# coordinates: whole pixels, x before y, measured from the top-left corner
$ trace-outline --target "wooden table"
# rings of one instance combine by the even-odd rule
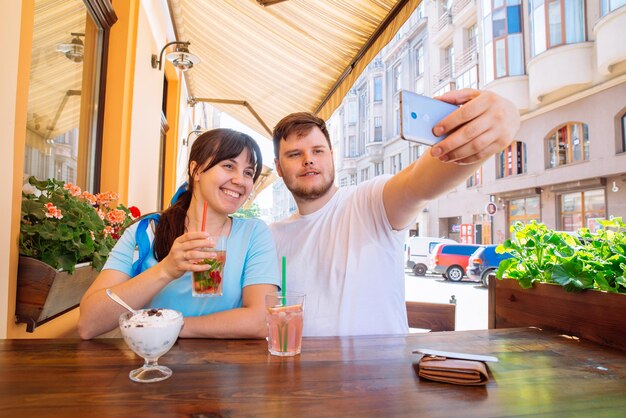
[[[292,358],[270,357],[264,340],[180,340],[160,361],[175,372],[169,380],[150,384],[133,383],[127,373],[142,363],[120,339],[104,339],[84,342],[76,340],[0,340],[0,417],[176,417],[214,417],[265,416],[274,417],[373,416],[377,417],[416,416],[432,417],[473,416],[582,416],[587,417],[624,416],[626,412],[626,353],[536,329],[507,329],[417,334],[390,337],[306,338],[302,355]],[[415,375],[414,366],[419,357],[410,352],[419,347],[499,356],[500,363],[490,363],[490,382],[484,387],[458,386],[422,380]]]

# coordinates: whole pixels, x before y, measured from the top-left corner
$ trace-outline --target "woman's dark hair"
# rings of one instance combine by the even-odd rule
[[[180,196],[178,200],[162,213],[156,227],[154,243],[154,255],[157,260],[162,260],[167,256],[173,244],[174,240],[185,232],[185,221],[192,197],[194,188],[193,178],[196,173],[205,172],[222,161],[237,158],[246,148],[249,153],[249,163],[255,168],[253,179],[255,183],[262,171],[262,156],[258,144],[248,135],[234,130],[220,128],[205,132],[196,139],[191,148],[188,165],[188,189]],[[193,172],[191,172],[191,164],[194,160],[196,164]]]

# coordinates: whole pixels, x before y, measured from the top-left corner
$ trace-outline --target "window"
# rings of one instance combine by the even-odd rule
[[[547,49],[564,44],[576,43],[585,41],[585,29],[584,0],[529,0],[530,7],[531,45],[531,55],[535,56],[543,52]]]
[[[468,50],[475,49],[477,44],[478,29],[477,24],[474,23],[474,24],[469,27],[465,29],[467,42],[467,48]]]
[[[505,1],[494,1],[491,18],[490,43],[493,43],[493,54],[490,54],[490,58],[493,62],[494,67],[493,69],[495,78],[510,76],[520,75],[524,73],[523,57],[523,45],[521,7],[520,0],[507,0]]]
[[[346,155],[344,155],[348,158],[353,158],[357,157],[357,151],[356,136],[354,135],[349,135],[348,138],[348,142],[346,148]]]
[[[523,198],[511,199],[508,203],[508,212],[509,222],[512,226],[516,222],[520,222],[527,224],[533,220],[540,222],[540,196],[532,196]]]
[[[588,128],[587,124],[581,123],[568,123],[554,130],[547,138],[547,144],[549,161],[547,163],[547,168],[552,168],[572,163],[589,159],[589,145]]]
[[[527,161],[526,144],[522,142],[518,141],[514,142],[498,154],[497,154],[495,159],[496,163],[496,178],[498,179],[516,175],[527,173]]]
[[[424,49],[422,43],[415,48],[415,63],[416,77],[420,77],[424,72]]]
[[[466,187],[469,188],[478,186],[482,184],[482,167],[479,168],[479,169],[475,171],[473,175],[469,177],[466,181]]]
[[[601,0],[602,16],[604,16],[620,7],[626,5],[626,0]]]
[[[25,143],[24,177],[35,176],[40,179],[54,178],[66,182],[70,182],[94,193],[99,192],[103,107],[104,95],[102,95],[104,80],[101,76],[105,64],[103,43],[110,26],[117,20],[109,2],[94,0],[72,0],[63,2],[35,2],[30,75]],[[94,8],[103,12],[97,16],[90,13]]]
[[[575,231],[583,227],[588,227],[594,230],[598,219],[606,219],[606,215],[605,194],[603,189],[592,190],[562,194],[560,199],[561,203],[561,207],[560,228],[565,231]]]
[[[383,100],[382,87],[382,77],[378,76],[374,78],[374,100],[375,102],[379,102]]]
[[[379,162],[374,164],[374,176],[378,176],[384,174],[384,167],[383,162]]]
[[[356,124],[357,120],[357,113],[356,102],[352,100],[348,103],[348,123],[351,124]]]
[[[476,65],[474,65],[468,70],[462,73],[456,80],[456,89],[460,89],[469,88],[478,89],[478,72],[477,74],[478,69]]]
[[[424,89],[424,79],[423,75],[424,71],[424,49],[422,44],[421,44],[415,48],[415,74],[416,72],[415,81],[415,92],[419,94],[423,94],[425,90]]]
[[[339,183],[339,187],[346,187],[348,184],[348,178],[346,177],[342,177],[344,178],[341,178]]]
[[[368,167],[361,169],[360,175],[361,179],[361,182],[365,181],[369,179],[369,167]]]
[[[394,98],[394,135],[398,135],[399,134],[400,124],[400,100],[399,95]]]
[[[400,171],[402,170],[402,161],[401,154],[399,153],[390,157],[390,166],[391,174],[395,174]]]
[[[380,116],[375,116],[374,119],[374,142],[381,142],[382,140],[382,117]]]
[[[394,93],[398,93],[402,88],[402,66],[403,65],[399,64],[393,68],[393,91]]]
[[[424,146],[419,144],[413,144],[415,145],[410,145],[410,162],[416,161],[423,154]]]
[[[356,174],[350,174],[349,177],[349,185],[356,185],[357,183],[357,178]]]

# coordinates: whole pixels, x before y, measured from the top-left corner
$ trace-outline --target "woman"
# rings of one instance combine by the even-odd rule
[[[107,297],[105,290],[109,287],[132,307],[158,307],[180,310],[185,317],[185,325],[181,332],[180,337],[231,338],[258,338],[266,336],[264,294],[278,289],[279,279],[276,253],[272,237],[266,225],[261,220],[246,220],[227,216],[239,209],[249,196],[262,168],[262,157],[257,144],[247,135],[228,129],[215,129],[200,135],[191,148],[188,167],[189,187],[170,208],[163,212],[154,230],[153,250],[142,264],[141,273],[131,278],[138,223],[129,227],[111,252],[103,270],[82,298],[78,326],[80,338],[89,339],[118,327],[118,318],[125,310]],[[226,261],[223,282],[223,297],[192,297],[191,271],[207,271],[211,266],[200,262],[208,255],[204,248],[210,247],[208,236],[227,235]],[[202,233],[203,215],[205,219],[205,229]]]

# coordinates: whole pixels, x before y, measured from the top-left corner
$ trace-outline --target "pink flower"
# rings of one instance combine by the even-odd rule
[[[47,211],[45,215],[47,218],[51,218],[62,219],[63,217],[61,210],[60,210],[50,202],[49,202],[44,205],[46,207]]]
[[[71,183],[66,183],[63,187],[70,192],[71,195],[76,197],[81,195],[81,190],[79,186],[76,186]]]
[[[95,205],[97,202],[96,197],[92,194],[86,191],[84,192],[83,192],[81,196],[91,205]]]
[[[103,231],[103,232],[105,236],[106,237],[114,233],[114,229],[110,226],[106,226]]]
[[[126,213],[122,210],[118,209],[114,209],[107,213],[105,218],[106,220],[107,221],[113,225],[119,225],[123,223],[126,218]]]
[[[107,192],[101,192],[103,193],[98,193],[96,196],[97,202],[99,205],[103,205],[107,206],[111,201],[115,201],[119,199],[119,195],[117,193]]]

